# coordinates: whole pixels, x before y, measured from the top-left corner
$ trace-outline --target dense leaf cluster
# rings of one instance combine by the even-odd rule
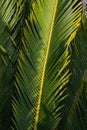
[[[0,0],[0,130],[87,130],[87,22],[85,17],[82,11],[82,3],[77,0],[69,1],[71,0]]]

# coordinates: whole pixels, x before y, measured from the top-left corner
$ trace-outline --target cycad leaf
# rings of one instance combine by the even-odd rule
[[[11,78],[11,76],[14,72],[14,68],[12,71],[12,67],[13,63],[12,63],[8,46],[9,43],[9,47],[12,46],[11,51],[15,49],[13,49],[14,47],[12,43],[8,37],[8,32],[6,27],[2,22],[0,18],[0,31],[1,29],[0,34],[0,129],[4,130],[7,129],[7,130],[9,129],[10,130],[10,126],[9,128],[10,125],[9,125],[11,121],[10,117],[11,115],[11,95],[12,91],[11,87],[13,86],[13,83],[11,82],[13,78],[13,75]]]
[[[83,130],[87,129],[87,101],[86,92],[87,86],[84,86],[83,81],[85,79],[83,79],[85,72],[87,69],[87,35],[86,37],[87,31],[87,23],[86,19],[82,14],[82,18],[81,23],[77,32],[76,36],[70,46],[71,62],[70,66],[70,71],[72,74],[70,78],[70,80],[68,86],[68,90],[69,96],[67,101],[65,107],[63,114],[63,117],[59,127],[57,127],[61,130],[74,130],[76,129]],[[61,127],[62,125],[63,123],[63,127]]]
[[[26,18],[28,14],[29,16],[29,9],[28,7],[28,12],[26,8],[27,14],[25,15],[25,5],[28,3],[29,4],[30,0],[26,1],[21,0],[15,1],[17,0],[10,0],[4,1],[6,0],[0,0],[0,130],[9,130],[11,129],[12,121],[11,122],[12,114],[12,110],[11,101],[12,97],[11,97],[14,92],[14,77],[16,69],[16,64],[18,56],[18,53],[21,43],[22,30],[24,25],[24,19],[26,15]]]
[[[61,115],[61,110],[64,104],[63,100],[65,99],[67,95],[65,92],[66,88],[65,86],[69,79],[69,70],[67,70],[67,68],[69,61],[68,46],[71,40],[69,40],[70,34],[73,33],[78,26],[79,20],[80,22],[79,15],[80,17],[81,6],[77,6],[78,10],[72,9],[73,5],[76,2],[72,3],[67,0],[68,1],[54,0],[45,0],[39,1],[41,0],[37,0],[32,4],[33,6],[33,10],[32,10],[28,20],[26,20],[26,26],[24,29],[24,36],[22,40],[23,44],[23,48],[20,51],[19,59],[17,68],[15,85],[16,89],[17,97],[13,97],[13,109],[15,120],[14,119],[16,130],[23,129],[30,130],[32,129],[37,130],[38,129],[54,130],[59,122],[61,118],[60,113]]]
[[[87,129],[87,101],[86,94],[85,92],[87,88],[85,87],[83,83],[85,71],[87,70],[87,35],[86,37],[87,31],[87,23],[86,19],[83,14],[82,16],[82,19],[81,24],[78,31],[76,36],[72,44],[72,60],[71,64],[72,63],[71,67],[72,75],[70,81],[71,79],[70,87],[71,85],[71,91],[70,95],[73,95],[71,101],[72,99],[72,104],[73,104],[71,108],[72,113],[69,114],[69,118],[70,117],[68,120],[70,121],[71,118],[72,126],[71,123],[70,122],[70,127],[69,129],[71,130],[71,126],[72,128],[72,130],[76,129],[82,130]],[[74,90],[72,91],[73,87],[74,85]],[[70,101],[70,98],[69,99]],[[68,125],[69,127],[69,124]]]

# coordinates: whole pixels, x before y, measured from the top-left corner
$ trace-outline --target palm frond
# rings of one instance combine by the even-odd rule
[[[81,10],[81,4],[77,6],[77,10],[72,8],[76,1],[75,0],[72,4],[69,0],[63,1],[59,0],[47,0],[39,1],[41,0],[37,0],[32,4],[33,8],[29,17],[25,22],[26,22],[26,26],[24,28],[24,35],[22,40],[23,44],[23,46],[21,50],[20,51],[18,62],[17,70],[15,78],[16,78],[15,85],[16,89],[17,97],[13,97],[13,111],[15,119],[14,118],[14,123],[17,130],[21,129],[27,129],[32,130],[30,129],[39,130],[44,129],[49,130],[47,129],[53,130],[56,128],[61,119],[61,110],[64,104],[64,102],[63,102],[67,96],[66,89],[65,85],[66,85],[69,80],[70,74],[69,75],[69,70],[67,68],[70,61],[69,58],[68,48],[70,43],[72,39],[71,36],[77,28],[80,20]]]
[[[9,50],[7,43],[8,45],[9,43],[9,48],[11,44],[12,47],[12,44],[9,38],[8,37],[8,32],[5,25],[2,22],[0,18],[0,30],[1,28],[0,35],[0,129],[5,130],[6,128],[9,129],[9,125],[11,120],[10,120],[9,116],[10,118],[11,112],[11,101],[10,103],[11,98],[10,96],[12,92],[11,86],[13,85],[12,82],[11,83],[13,77],[11,77],[12,73],[14,73],[12,69],[12,64],[13,66],[12,62],[10,58],[9,52],[8,51],[10,50],[7,51],[7,47]]]
[[[17,61],[19,49],[21,44],[21,40],[22,30],[24,25],[25,11],[25,5],[31,0],[27,1],[20,0],[18,1],[14,0],[10,0],[4,1],[6,0],[1,0],[0,3],[0,129],[3,130],[10,130],[11,128],[12,109],[11,102],[12,97],[11,97],[15,90],[14,89],[14,76],[15,74]],[[29,15],[28,13],[26,16],[26,18],[28,14]]]
[[[83,77],[85,72],[87,68],[87,36],[86,37],[87,29],[87,24],[86,19],[82,14],[82,20],[78,30],[76,36],[70,46],[71,61],[70,66],[70,71],[72,74],[70,78],[70,80],[68,84],[68,89],[69,96],[66,102],[66,103],[63,115],[62,121],[61,121],[59,129],[61,130],[65,129],[66,130],[74,130],[76,129],[83,130],[87,129],[87,99],[85,91],[86,91],[86,88],[83,83]],[[62,129],[62,125],[63,123],[63,127]]]

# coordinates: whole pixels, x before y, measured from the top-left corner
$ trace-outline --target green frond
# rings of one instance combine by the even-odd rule
[[[70,60],[69,54],[69,50],[68,50],[71,40],[72,42],[71,34],[74,35],[74,33],[77,29],[81,18],[81,3],[77,7],[77,11],[73,6],[77,0],[72,3],[67,0],[66,1],[56,0],[45,0],[39,1],[41,0],[36,0],[33,4],[32,10],[30,15],[27,20],[25,20],[26,24],[24,28],[24,34],[22,40],[23,46],[21,50],[20,50],[18,62],[17,70],[15,78],[16,78],[15,84],[17,97],[13,97],[13,110],[15,119],[14,120],[15,126],[17,130],[24,129],[29,130],[33,129],[34,130],[39,130],[43,129],[50,130],[54,130],[57,126],[59,123],[61,119],[61,111],[64,105],[64,102],[67,96],[66,89],[66,85],[69,81],[70,74],[69,71],[68,67]]]
[[[87,68],[87,35],[86,37],[87,29],[87,21],[84,15],[81,15],[82,7],[82,3],[75,0],[72,2],[68,0],[5,0],[1,0],[0,3],[0,130],[45,130],[82,130],[87,129],[87,78],[86,74]]]
[[[87,70],[87,38],[86,34],[87,32],[87,23],[86,19],[82,13],[82,19],[78,30],[76,35],[74,39],[71,43],[70,48],[69,46],[71,57],[71,62],[69,68],[70,66],[70,72],[72,73],[70,79],[70,80],[67,87],[68,87],[69,98],[68,96],[65,107],[63,111],[64,111],[62,120],[58,128],[61,130],[65,129],[66,130],[74,130],[76,129],[83,130],[87,129],[87,101],[86,92],[86,87],[83,82],[84,82],[84,79],[83,79],[85,71]],[[63,127],[62,129],[62,125],[63,123]]]
[[[9,126],[9,125],[11,121],[10,117],[11,115],[11,96],[10,98],[12,91],[12,85],[13,87],[12,81],[13,77],[14,76],[10,77],[14,71],[12,69],[12,65],[13,65],[10,58],[10,51],[7,49],[9,49],[8,46],[9,43],[9,47],[13,45],[12,44],[9,38],[8,37],[8,32],[5,25],[2,22],[0,18],[0,31],[1,29],[0,34],[0,129],[5,130],[7,127],[7,130],[10,129]],[[13,51],[13,46],[12,49]]]
[[[27,17],[29,14],[31,12],[26,12],[28,13],[26,16],[25,13],[25,5],[31,1],[15,0],[1,0],[0,3],[0,129],[3,130],[9,130],[11,129],[12,121],[11,121],[13,117],[12,111],[12,107],[11,102],[13,93],[15,93],[14,84],[14,79],[16,71],[16,67],[18,56],[18,54],[21,43],[22,30],[23,30],[25,16]],[[30,8],[30,3],[29,6]],[[29,8],[28,9],[29,11]]]

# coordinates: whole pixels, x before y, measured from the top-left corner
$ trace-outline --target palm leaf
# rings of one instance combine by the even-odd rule
[[[68,85],[68,90],[69,96],[67,100],[63,114],[63,117],[58,128],[61,130],[65,129],[66,130],[74,130],[76,129],[83,130],[87,129],[87,99],[85,91],[86,91],[86,86],[84,86],[83,81],[84,74],[87,68],[87,36],[86,37],[87,29],[87,25],[86,18],[82,16],[82,20],[79,28],[75,38],[71,44],[70,48],[71,58],[70,71],[72,74],[70,81]],[[63,123],[63,128],[62,126]]]
[[[24,35],[22,40],[23,44],[23,46],[21,50],[20,51],[18,62],[17,70],[15,78],[16,78],[15,84],[17,97],[13,96],[13,111],[15,119],[13,120],[15,125],[15,129],[20,130],[25,129],[32,130],[30,129],[39,130],[44,129],[49,130],[47,129],[53,130],[56,128],[61,119],[61,111],[63,107],[65,98],[67,97],[66,88],[65,86],[68,81],[70,76],[69,71],[67,68],[70,61],[69,58],[68,48],[71,41],[72,40],[71,35],[73,36],[78,26],[78,24],[80,20],[81,4],[77,6],[77,10],[72,8],[76,1],[72,3],[67,0],[66,1],[56,0],[45,0],[41,1],[37,0],[32,4],[33,8],[29,17],[25,22],[26,22],[26,26],[24,28]]]
[[[9,116],[11,115],[11,98],[10,96],[12,92],[11,86],[13,86],[13,83],[11,82],[13,77],[14,76],[10,77],[14,71],[12,69],[12,64],[13,66],[11,59],[9,58],[11,58],[9,54],[10,54],[9,50],[8,51],[7,52],[7,48],[9,49],[8,46],[7,44],[9,44],[9,46],[12,46],[12,50],[13,50],[13,46],[14,47],[11,42],[9,38],[8,37],[8,32],[5,25],[3,24],[1,20],[0,21],[0,30],[1,28],[0,35],[0,129],[5,130],[6,128],[9,129],[9,125],[11,120],[10,120]],[[3,34],[3,38],[2,36]],[[10,76],[9,74],[10,72]]]
[[[25,14],[25,5],[28,3],[30,6],[29,1],[31,0],[27,1],[20,0],[18,1],[14,0],[10,0],[4,1],[6,0],[1,0],[0,3],[0,129],[3,130],[10,130],[11,128],[11,118],[13,117],[12,114],[12,108],[11,101],[12,97],[11,97],[14,92],[14,76],[15,74],[17,61],[19,49],[21,44],[22,28],[24,25],[24,20],[25,16],[27,17],[28,13],[27,15],[23,15]],[[29,8],[28,9],[29,11]],[[26,10],[27,12],[27,9]]]

